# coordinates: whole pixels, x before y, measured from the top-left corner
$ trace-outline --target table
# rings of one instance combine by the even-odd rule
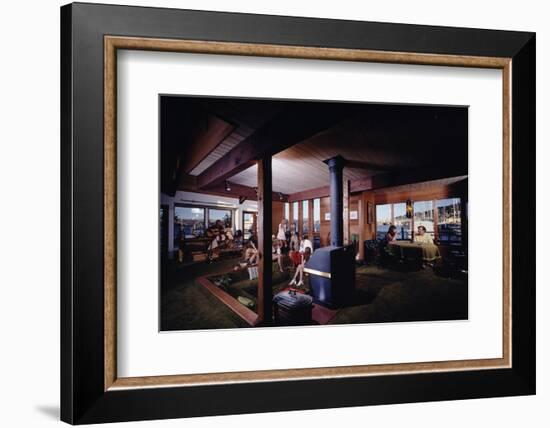
[[[426,262],[432,262],[441,257],[438,247],[434,244],[422,243],[416,243],[408,241],[393,241],[388,244],[388,249],[390,253],[402,259],[409,260],[416,260]]]

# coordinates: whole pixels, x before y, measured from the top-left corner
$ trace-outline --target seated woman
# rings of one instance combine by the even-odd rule
[[[308,261],[311,256],[311,251],[310,247],[306,247],[303,253],[300,253],[301,261],[299,265],[297,266],[296,271],[293,278],[289,284],[291,286],[295,286],[299,287],[304,285],[303,279],[305,263]],[[298,283],[296,283],[296,279],[299,277]]]
[[[387,265],[392,259],[392,255],[387,247],[389,243],[397,240],[397,229],[395,225],[391,225],[388,230],[383,239],[379,243],[379,247],[380,261],[383,266]]]
[[[397,228],[395,225],[391,225],[388,230],[384,238],[384,241],[386,245],[390,242],[398,240],[397,239]]]
[[[434,244],[433,239],[430,234],[426,234],[427,230],[424,225],[420,225],[417,229],[417,232],[414,237],[414,241],[415,243],[428,244]]]
[[[281,273],[283,273],[284,272],[282,262],[282,254],[280,241],[273,235],[272,238],[272,261],[277,261],[278,266]]]
[[[219,256],[220,251],[220,247],[225,246],[226,242],[225,229],[223,223],[218,219],[214,224],[209,227],[206,232],[206,236],[211,240],[208,250],[209,260],[213,260],[215,258]]]
[[[290,249],[289,256],[290,258],[293,262],[295,266],[297,266],[301,263],[300,242],[300,237],[299,233],[295,232],[291,232]]]
[[[236,231],[234,237],[234,245],[237,247],[241,247],[243,244],[243,240],[244,238],[242,230],[240,230],[240,229]]]
[[[258,252],[253,242],[249,240],[245,247],[244,254],[244,258],[242,263],[244,263],[248,265],[253,265],[257,263],[257,260]]]

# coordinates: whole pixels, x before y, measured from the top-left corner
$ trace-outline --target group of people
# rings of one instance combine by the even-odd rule
[[[426,227],[422,225],[418,225],[417,231],[414,235],[413,242],[421,244],[435,244],[431,235],[427,233]],[[391,242],[397,241],[397,228],[395,225],[391,225],[388,230],[388,231],[384,237],[382,243],[386,245]]]
[[[286,252],[296,268],[294,275],[289,285],[292,286],[303,286],[304,270],[305,264],[310,258],[313,251],[313,245],[307,234],[301,234],[291,228],[288,220],[283,218],[278,227],[277,235],[272,236],[273,241],[272,256],[273,261],[277,261],[280,271],[283,272],[282,261],[283,254]]]
[[[303,286],[304,272],[305,263],[309,260],[313,251],[313,245],[307,234],[302,235],[293,230],[289,230],[289,223],[287,219],[283,219],[279,225],[277,235],[272,235],[272,261],[277,263],[277,266],[280,272],[285,272],[284,267],[283,260],[285,256],[289,257],[296,269],[289,286]],[[258,261],[258,255],[257,242],[251,239],[244,246],[242,265],[255,265]]]
[[[392,259],[392,252],[387,246],[392,242],[397,241],[397,228],[395,225],[391,225],[388,230],[383,239],[379,243],[380,257],[382,265],[389,263]],[[413,238],[413,242],[422,245],[433,245],[434,243],[432,236],[428,234],[425,226],[419,225],[417,228],[417,232],[415,233]],[[423,269],[425,266],[424,261],[422,265]]]

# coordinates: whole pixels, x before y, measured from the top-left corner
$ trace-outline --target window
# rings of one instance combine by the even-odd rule
[[[415,233],[419,226],[423,226],[426,228],[426,232],[434,239],[434,220],[433,201],[415,201],[413,205],[414,215],[414,225]]]
[[[392,204],[386,204],[384,205],[376,205],[376,239],[379,240],[383,239],[388,231],[389,228],[392,223]]]
[[[186,238],[192,238],[203,235],[205,230],[205,209],[201,207],[192,207],[174,206],[174,245],[177,247],[182,236]]]
[[[286,202],[284,204],[284,218],[288,220],[289,220],[290,216],[290,203]]]
[[[394,224],[397,228],[397,240],[408,240],[412,239],[412,223],[411,219],[406,217],[406,203],[398,203],[393,205]]]
[[[298,202],[294,202],[293,205],[293,215],[291,227],[291,231],[299,232],[298,231],[298,223],[299,211],[299,207]]]
[[[313,200],[313,230],[316,234],[320,232],[320,220],[321,216],[320,207],[320,199],[318,198]]]
[[[397,240],[408,240],[412,239],[412,219],[407,217],[406,212],[406,203],[398,203],[394,204],[390,204],[376,205],[376,220],[377,228],[376,239],[380,240],[384,238],[390,227],[392,225],[396,226]]]
[[[208,226],[211,227],[219,220],[223,223],[224,227],[228,228],[232,228],[232,211],[223,209],[214,209],[210,208],[208,211]]]
[[[308,223],[309,217],[309,202],[308,200],[304,200],[303,202],[302,200],[302,233],[306,235],[309,231]]]
[[[459,198],[449,198],[451,199],[436,200],[437,216],[437,222],[438,240],[440,243],[459,244],[462,242],[461,216],[461,206]]]
[[[414,229],[421,225],[426,227],[426,232],[437,239],[437,243],[444,244],[462,244],[461,211],[461,202],[460,198],[450,198],[435,201],[435,208],[433,201],[414,201],[413,206]],[[406,217],[406,203],[390,204],[376,205],[376,218],[377,228],[376,239],[382,240],[392,224],[397,227],[397,240],[407,240],[412,239],[412,223],[411,219]]]
[[[244,239],[247,240],[252,236],[253,232],[257,232],[254,230],[255,226],[255,217],[256,213],[244,211],[243,214],[243,225]]]

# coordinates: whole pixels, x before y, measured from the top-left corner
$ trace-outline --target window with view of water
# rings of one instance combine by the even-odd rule
[[[392,223],[392,204],[386,204],[384,205],[376,205],[376,227],[377,225],[376,236],[377,240],[383,239]]]
[[[433,201],[415,201],[413,205],[414,217],[414,225],[415,233],[419,226],[423,226],[426,228],[426,232],[434,239],[434,218]]]
[[[461,203],[460,198],[450,198],[435,201],[435,207],[433,201],[414,201],[413,208],[414,227],[415,231],[420,226],[424,226],[427,233],[439,243],[444,244],[462,244]],[[397,240],[411,240],[413,235],[412,231],[413,223],[410,218],[406,218],[406,203],[398,203],[394,204],[376,205],[377,239],[382,240],[392,224],[397,227]]]
[[[436,201],[437,214],[438,218],[437,220],[438,240],[440,243],[459,244],[462,242],[461,213],[461,206],[459,198],[450,198]]]
[[[214,209],[208,209],[208,223],[209,227],[213,226],[219,219],[227,229],[232,227],[232,210]]]
[[[394,220],[393,224],[397,227],[397,240],[407,240],[412,239],[412,223],[411,219],[406,217],[406,203],[398,203],[393,205]]]
[[[201,207],[190,207],[174,206],[174,245],[177,246],[182,236],[185,238],[192,238],[203,235],[205,230],[205,209]]]
[[[308,227],[309,213],[309,202],[308,200],[304,200],[303,202],[302,200],[302,232],[303,234],[307,234],[309,232]]]

